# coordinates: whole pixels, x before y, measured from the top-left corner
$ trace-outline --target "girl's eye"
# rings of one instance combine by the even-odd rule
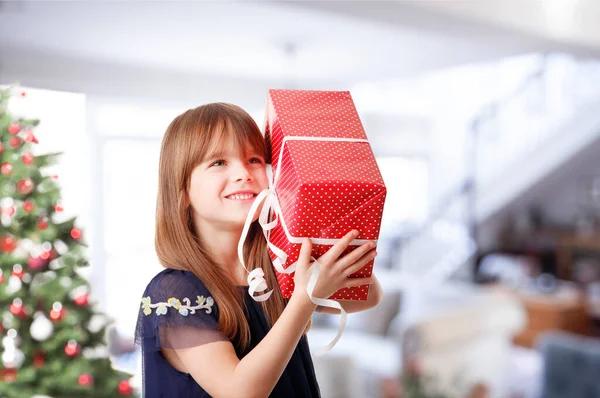
[[[254,157],[250,159],[250,163],[256,163],[261,164],[263,163],[262,159],[261,159],[257,157]]]
[[[225,164],[225,161],[223,160],[218,160],[214,162],[208,167],[218,166],[221,166]]]

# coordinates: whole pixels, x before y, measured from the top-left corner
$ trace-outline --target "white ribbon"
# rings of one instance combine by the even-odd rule
[[[296,263],[284,268],[288,256],[285,252],[270,242],[269,238],[270,232],[280,220],[289,243],[302,244],[304,237],[296,237],[291,235],[283,217],[275,189],[281,170],[281,160],[286,142],[291,141],[353,142],[368,143],[368,139],[327,137],[287,136],[282,140],[277,169],[274,176],[269,176],[270,187],[260,192],[254,201],[249,211],[238,245],[238,256],[242,266],[248,271],[249,294],[256,301],[266,301],[274,290],[255,296],[256,292],[264,292],[268,288],[262,269],[258,268],[250,272],[246,266],[243,256],[243,246],[249,230],[259,206],[264,201],[263,207],[259,216],[259,223],[262,228],[269,248],[276,256],[273,265],[280,274],[290,274],[295,271]],[[339,303],[334,300],[318,298],[311,295],[317,282],[321,266],[315,261],[312,267],[312,272],[307,288],[307,293],[313,303],[322,306],[340,310],[341,316],[340,326],[336,337],[322,349],[318,356],[328,352],[337,342],[343,333],[345,327],[347,314]],[[310,238],[313,244],[326,245],[334,245],[340,239]],[[372,241],[356,239],[350,242],[350,246],[358,246]],[[273,220],[268,220],[272,214]]]
[[[338,309],[340,310],[341,319],[337,334],[332,341],[322,348],[315,355],[319,356],[323,355],[332,349],[337,343],[341,337],[345,328],[347,318],[347,314],[339,302],[334,300],[317,298],[313,296],[313,291],[316,285],[320,271],[320,264],[315,260],[311,267],[311,275],[306,290],[308,295],[313,303],[322,306]]]

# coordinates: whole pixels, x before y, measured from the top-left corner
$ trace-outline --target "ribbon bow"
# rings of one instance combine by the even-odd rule
[[[249,293],[254,300],[259,302],[267,300],[271,296],[273,289],[257,296],[253,294],[264,292],[268,287],[264,275],[264,271],[260,268],[249,271],[245,263],[243,256],[243,246],[248,234],[250,226],[252,222],[260,204],[264,201],[263,207],[259,216],[259,222],[265,235],[269,249],[277,256],[273,263],[274,266],[279,273],[286,274],[294,273],[296,266],[295,262],[285,270],[283,266],[287,260],[287,254],[282,250],[270,242],[268,237],[269,231],[277,225],[279,216],[281,212],[274,188],[271,187],[260,192],[254,201],[249,211],[238,245],[238,256],[241,263],[248,273]],[[269,221],[269,216],[272,209],[275,217],[272,221]]]

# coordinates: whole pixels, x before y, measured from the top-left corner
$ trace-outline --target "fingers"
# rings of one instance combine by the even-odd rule
[[[378,255],[375,249],[372,249],[363,256],[360,259],[344,269],[343,275],[347,277],[353,274],[358,271],[371,261]]]
[[[311,262],[312,244],[311,240],[308,238],[304,238],[302,244],[300,251],[297,266],[297,270],[299,267],[303,270],[307,270]]]
[[[337,261],[336,267],[338,266],[344,269],[349,266],[356,262],[372,250],[376,248],[375,242],[368,242],[356,248]]]
[[[349,278],[345,281],[343,286],[344,288],[360,286],[361,285],[369,285],[373,283],[373,278],[371,277],[367,277],[369,278]]]
[[[358,237],[360,231],[352,230],[341,239],[328,250],[324,255],[320,257],[319,262],[326,264],[333,264],[349,245],[354,239]]]

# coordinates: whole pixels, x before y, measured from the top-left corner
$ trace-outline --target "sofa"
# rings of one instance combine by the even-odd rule
[[[340,341],[330,352],[320,357],[314,357],[316,372],[324,398],[344,397],[349,398],[383,397],[381,386],[384,380],[399,379],[408,360],[417,362],[422,373],[435,380],[445,397],[463,397],[474,383],[486,384],[490,398],[505,398],[513,394],[510,381],[512,358],[512,336],[525,325],[525,312],[521,304],[515,299],[467,283],[449,282],[439,286],[429,288],[403,285],[399,275],[390,271],[375,271],[384,289],[383,299],[377,307],[360,313],[349,314],[347,327]],[[340,316],[319,314],[314,320],[314,325],[308,336],[311,349],[315,352],[334,337]]]

